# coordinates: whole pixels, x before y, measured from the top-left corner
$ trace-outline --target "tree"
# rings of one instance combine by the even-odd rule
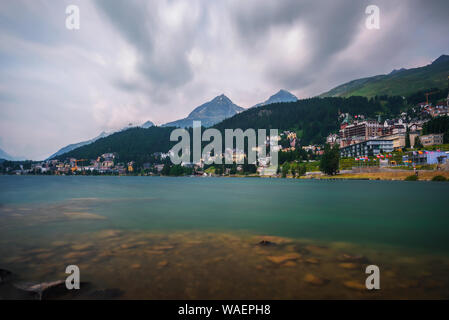
[[[301,176],[306,174],[307,170],[306,165],[304,164],[302,165],[300,165],[299,168],[299,175]]]
[[[328,175],[333,175],[337,173],[339,168],[339,163],[340,157],[339,146],[340,145],[336,144],[332,147],[328,144],[326,144],[324,149],[324,153],[322,156],[320,164],[320,171]]]
[[[167,164],[166,163],[161,171],[161,175],[163,175],[168,176],[170,173],[170,165]]]
[[[282,176],[284,179],[287,175],[289,171],[290,167],[288,162],[287,162],[283,164],[282,169]]]
[[[405,141],[405,148],[410,148],[411,145],[410,140],[410,131],[409,127],[407,127]]]
[[[423,148],[423,146],[421,142],[419,137],[416,137],[415,141],[414,148],[419,149]]]
[[[291,172],[292,176],[295,177],[296,177],[296,171],[294,167],[292,167]]]

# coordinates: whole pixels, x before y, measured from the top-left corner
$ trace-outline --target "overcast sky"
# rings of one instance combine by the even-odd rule
[[[265,100],[283,87],[301,98],[317,95],[349,80],[389,72],[394,68],[423,66],[441,55],[449,53],[449,1],[409,0],[363,1],[238,0],[222,1],[215,0],[151,1],[116,0],[78,1],[0,0],[0,148],[13,155],[39,160],[45,158],[65,145],[93,138],[101,132],[119,129],[130,123],[140,124],[148,120],[161,124],[184,117],[195,107],[223,93],[240,106],[248,107]],[[380,8],[380,30],[370,30],[365,27],[365,8],[372,3]],[[71,3],[80,8],[80,30],[68,30],[65,25],[66,16],[65,9]]]

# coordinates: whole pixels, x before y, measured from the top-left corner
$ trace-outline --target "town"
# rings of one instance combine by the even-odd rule
[[[70,158],[62,160],[52,159],[40,162],[29,162],[15,163],[6,161],[1,164],[2,174],[89,175],[167,175],[227,176],[238,175],[298,177],[315,177],[321,173],[319,163],[325,151],[324,145],[302,145],[297,132],[286,130],[273,137],[277,145],[271,145],[271,152],[279,152],[279,166],[272,166],[270,153],[249,164],[244,150],[226,148],[225,153],[204,156],[197,162],[184,161],[176,166],[170,161],[173,151],[152,153],[151,157],[152,161],[138,165],[135,161],[121,162],[118,153],[111,152],[98,155],[96,159],[80,159]],[[369,168],[389,168],[412,169],[421,168],[437,170],[447,168],[449,151],[447,137],[447,133],[437,133],[428,125],[434,122],[448,121],[449,96],[445,104],[420,103],[406,112],[402,112],[398,118],[384,120],[367,118],[362,114],[338,113],[339,131],[328,135],[325,143],[331,147],[338,144],[340,157],[338,172],[343,173],[349,170],[360,172]],[[228,158],[230,154],[234,164],[218,165],[213,163],[218,158]],[[270,146],[270,137],[266,137],[267,150]]]

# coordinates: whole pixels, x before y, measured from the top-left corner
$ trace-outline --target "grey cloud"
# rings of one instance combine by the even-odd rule
[[[47,156],[67,144],[92,138],[102,130],[116,130],[124,123],[141,123],[149,119],[159,124],[184,117],[196,106],[224,92],[237,104],[247,106],[260,102],[281,88],[290,90],[301,98],[316,95],[344,82],[366,76],[389,72],[394,68],[422,65],[444,53],[449,55],[448,30],[449,0],[415,0],[399,1],[383,0],[313,1],[285,0],[248,0],[222,1],[200,0],[176,1],[98,0],[94,2],[79,0],[49,1],[43,0],[2,1],[0,15],[0,134],[4,149],[13,154],[22,154],[37,159]],[[64,28],[65,6],[72,3],[81,6],[81,31],[70,32]],[[381,9],[381,30],[369,33],[364,28],[365,6],[376,3]],[[300,28],[304,38],[299,43],[289,40],[289,31]],[[123,64],[131,51],[135,70]]]
[[[276,63],[267,66],[267,73],[270,78],[274,78],[282,85],[287,87],[296,88],[306,85],[315,80],[314,74],[318,74],[330,64],[333,56],[340,51],[347,47],[358,33],[360,25],[365,19],[364,11],[369,1],[316,1],[312,2],[289,0],[282,0],[274,2],[249,1],[237,2],[232,6],[230,15],[235,22],[236,29],[241,41],[242,45],[246,45],[248,49],[252,50],[254,44],[265,41],[270,30],[277,26],[290,26],[295,23],[299,23],[306,28],[307,37],[305,51],[312,51],[312,57],[306,68],[299,69],[294,66],[284,69],[280,68]],[[282,64],[282,60],[277,63]]]
[[[357,77],[366,72],[366,75],[375,74],[379,67],[393,61],[400,56],[395,62],[399,63],[407,58],[399,54],[406,50],[408,55],[423,54],[427,49],[423,47],[419,48],[420,44],[430,42],[428,46],[447,48],[447,44],[441,45],[445,41],[440,37],[447,37],[449,26],[447,15],[449,11],[449,2],[445,0],[432,1],[416,0],[397,2],[380,0],[358,1],[347,0],[333,1],[306,1],[282,0],[270,2],[252,0],[234,2],[229,13],[242,46],[252,53],[262,49],[271,50],[263,44],[272,29],[281,26],[288,27],[300,22],[307,30],[307,46],[303,49],[312,53],[312,58],[305,67],[296,67],[292,65],[282,69],[282,61],[276,61],[264,65],[266,77],[278,82],[280,86],[297,89],[309,86],[316,87],[317,82],[325,83],[322,77],[342,79],[338,76]],[[349,58],[344,65],[336,66],[338,55],[350,46],[358,36],[366,18],[365,11],[366,6],[371,4],[378,5],[381,10],[381,19],[391,16],[391,12],[397,12],[400,17],[396,23],[369,52],[366,50],[352,53],[355,55],[367,58],[362,65],[353,64]],[[431,37],[433,41],[439,38],[443,42],[430,41]],[[328,70],[333,70],[334,74],[328,74]]]
[[[158,1],[146,1],[96,0],[97,6],[105,15],[120,34],[122,34],[127,41],[139,51],[139,57],[138,72],[145,76],[145,78],[155,84],[173,86],[179,86],[189,81],[192,77],[192,72],[186,55],[192,44],[191,41],[196,30],[193,30],[188,26],[181,28],[173,35],[164,39],[164,46],[167,46],[162,51],[158,50],[161,44],[156,40],[156,36],[165,33],[158,25],[159,19],[157,12],[158,5]]]

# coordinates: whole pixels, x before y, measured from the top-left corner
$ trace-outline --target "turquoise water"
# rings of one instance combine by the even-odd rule
[[[418,249],[449,251],[449,183],[385,181],[303,181],[286,179],[200,178],[130,177],[54,177],[38,176],[19,177],[1,176],[0,181],[0,205],[5,206],[35,206],[55,204],[79,198],[88,211],[107,217],[108,221],[99,225],[69,224],[71,228],[90,229],[113,227],[123,229],[162,230],[248,230],[253,232],[283,236],[324,240],[386,244]],[[47,232],[59,232],[51,227]]]
[[[89,177],[62,176],[0,176],[0,267],[11,269],[29,279],[52,279],[59,276],[67,263],[83,265],[85,277],[104,286],[123,288],[126,298],[330,298],[338,297],[365,298],[350,289],[343,295],[341,282],[364,276],[363,272],[339,268],[340,255],[347,252],[367,256],[397,276],[389,282],[392,290],[378,297],[448,297],[448,278],[445,272],[449,266],[449,183],[390,181],[341,181],[250,178]],[[311,272],[332,280],[324,288],[300,290],[304,285],[303,274]],[[281,244],[274,249],[254,249],[260,236],[271,236]],[[292,254],[290,263],[276,265],[270,255]],[[187,276],[182,291],[173,282],[181,270]],[[440,287],[434,288],[428,278],[422,279],[423,275],[432,274],[432,281],[438,280]],[[409,271],[400,280],[396,274],[405,269]],[[153,291],[155,280],[164,291]],[[129,268],[133,269],[132,276],[122,271]],[[320,261],[318,267],[314,262],[306,263],[308,259]],[[415,293],[408,289],[418,283]],[[231,282],[223,280],[224,276],[234,278]],[[291,277],[298,277],[298,283],[292,282]],[[120,283],[115,272],[122,274]],[[141,286],[148,281],[148,287]]]

